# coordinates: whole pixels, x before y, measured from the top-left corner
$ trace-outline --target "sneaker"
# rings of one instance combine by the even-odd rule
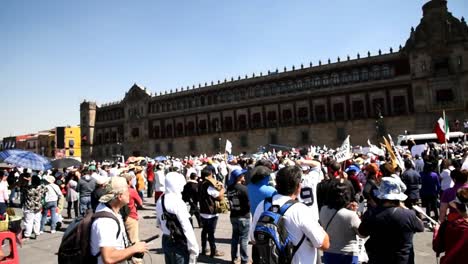
[[[56,230],[51,230],[50,233],[52,234],[56,233]]]
[[[40,235],[44,233],[44,231],[40,231],[38,235]]]
[[[215,257],[219,257],[224,256],[224,253],[220,251],[216,250],[215,252],[210,254],[211,259],[212,258]]]
[[[205,256],[210,255],[210,251],[204,250],[202,250],[200,254],[201,255]]]

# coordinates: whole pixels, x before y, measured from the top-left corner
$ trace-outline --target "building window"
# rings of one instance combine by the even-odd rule
[[[154,138],[159,138],[160,136],[160,126],[156,126],[153,128],[153,132]]]
[[[252,128],[260,128],[262,126],[261,121],[262,121],[261,118],[261,114],[259,113],[254,113],[252,116]]]
[[[206,133],[207,131],[207,129],[206,120],[200,120],[199,122],[198,129],[199,133]]]
[[[369,79],[369,73],[367,68],[363,68],[361,71],[361,80],[366,81]]]
[[[391,73],[390,68],[388,65],[384,65],[382,68],[382,76],[383,78],[387,78],[391,77]]]
[[[272,127],[276,126],[277,119],[276,112],[277,111],[269,111],[267,114],[267,125],[268,127]]]
[[[248,147],[248,139],[247,135],[241,135],[239,139],[240,143],[240,146],[243,147]]]
[[[228,117],[224,117],[223,126],[223,131],[232,131],[233,129],[233,118],[230,116],[226,116]]]
[[[105,135],[104,138],[104,143],[109,143],[110,141],[110,137],[108,132],[107,132],[103,135]],[[132,135],[133,137],[138,137],[138,133],[136,136],[133,136],[133,133]]]
[[[247,120],[246,115],[239,115],[238,118],[238,128],[239,130],[243,130],[247,129]]]
[[[333,73],[331,76],[333,85],[339,85],[340,81],[339,76],[337,73]]]
[[[319,105],[315,106],[315,111],[316,121],[319,122],[325,122],[327,119],[326,114],[326,110],[325,105]]]
[[[298,119],[298,123],[302,124],[307,123],[308,123],[308,108],[306,107],[299,107],[298,110],[297,115]]]
[[[168,124],[166,127],[166,136],[168,137],[172,137],[173,135],[173,129],[172,124]]]
[[[406,113],[406,101],[405,96],[394,96],[393,99],[393,113],[397,115],[407,114]]]
[[[380,79],[380,67],[376,65],[372,67],[371,78],[372,79]]]
[[[275,144],[279,143],[277,141],[277,134],[275,133],[270,133],[269,136],[269,143],[271,144]]]
[[[349,74],[346,72],[342,72],[341,75],[341,82],[344,83],[348,83],[350,81]]]
[[[220,132],[220,128],[219,119],[217,118],[215,118],[211,120],[211,131],[214,132]]]
[[[329,86],[329,77],[328,75],[324,75],[322,78],[322,82],[323,86]]]
[[[139,128],[132,128],[132,134],[131,132],[132,137],[137,138],[139,137]],[[108,133],[106,133],[106,140],[107,142],[108,134]]]
[[[300,132],[300,144],[308,144],[309,142],[309,132],[308,130],[304,130]]]
[[[176,136],[183,136],[184,134],[183,124],[181,123],[177,123],[176,128]]]
[[[359,71],[357,70],[353,70],[352,73],[352,81],[354,82],[358,82],[360,80],[359,75]]]
[[[321,81],[320,77],[315,77],[314,80],[314,86],[319,87],[321,85]]]
[[[293,119],[292,112],[290,109],[286,109],[282,111],[282,123],[285,124],[291,124],[293,123]]]
[[[436,102],[441,103],[448,102],[452,102],[454,99],[453,93],[452,89],[444,89],[436,91]]]
[[[345,119],[345,114],[344,103],[336,103],[333,105],[333,109],[335,120],[337,121],[341,121]]]
[[[195,125],[193,121],[189,121],[187,125],[186,132],[188,137],[189,136],[195,135]]]
[[[352,110],[353,118],[356,119],[360,119],[365,118],[364,111],[364,104],[362,100],[358,100],[360,101],[353,101],[352,104]]]

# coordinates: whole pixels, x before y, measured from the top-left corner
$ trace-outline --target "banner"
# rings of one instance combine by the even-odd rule
[[[229,153],[230,155],[232,152],[232,143],[228,140],[226,140],[225,151]]]
[[[342,144],[338,152],[336,153],[335,158],[337,162],[342,162],[352,158],[353,156],[351,150],[349,135],[347,137]]]
[[[375,145],[371,144],[370,140],[368,138],[367,144],[368,142],[369,148],[369,152],[374,154],[378,156],[384,156],[385,154],[384,150],[383,150]]]

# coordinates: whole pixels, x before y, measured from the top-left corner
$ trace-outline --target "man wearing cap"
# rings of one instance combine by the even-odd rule
[[[122,207],[129,202],[129,193],[126,179],[122,177],[112,177],[110,181],[106,186],[106,194],[100,197],[100,202],[95,213],[104,211],[112,214],[118,221],[118,223],[112,218],[105,217],[97,218],[93,223],[91,227],[90,244],[91,254],[98,257],[98,264],[107,263],[119,263],[129,259],[136,253],[143,253],[148,250],[145,242],[136,242],[131,246],[126,235],[125,228],[122,218],[119,212]]]
[[[375,264],[414,263],[413,236],[415,232],[424,232],[424,227],[422,221],[416,216],[415,212],[406,208],[401,206],[401,203],[407,199],[407,195],[404,194],[399,181],[392,177],[383,177],[378,190],[375,191],[376,197],[381,201],[377,207],[368,209],[363,216],[362,221],[359,227],[359,233],[363,236],[371,236],[365,245],[369,259],[368,264]]]
[[[231,258],[233,262],[237,260],[238,245],[240,245],[241,264],[246,264],[248,261],[247,244],[248,246],[248,234],[250,226],[250,206],[244,177],[247,170],[236,169],[231,172],[229,179],[230,181],[228,185],[227,194],[230,205],[231,212],[230,215],[230,219],[232,226],[231,254]]]

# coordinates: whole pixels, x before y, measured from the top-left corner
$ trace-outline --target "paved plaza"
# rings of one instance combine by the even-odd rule
[[[54,234],[49,233],[49,226],[46,226],[46,232],[37,238],[37,240],[31,240],[25,241],[22,247],[18,249],[20,258],[20,263],[27,263],[48,264],[57,263],[57,256],[54,254],[57,252],[63,232],[58,232]],[[230,263],[230,254],[231,226],[228,214],[221,214],[215,236],[217,241],[217,246],[219,250],[224,252],[226,256],[213,259],[201,256],[198,263]],[[414,240],[416,259],[416,263],[435,263],[435,255],[431,248],[432,232],[417,233]],[[154,203],[145,203],[145,210],[139,210],[140,220],[140,239],[144,239],[161,232],[156,227],[155,208]],[[149,253],[144,256],[144,263],[164,263],[164,257],[162,253],[161,242],[160,237],[149,245]],[[194,218],[195,230],[199,244],[200,238],[201,229],[197,228],[196,220]],[[69,220],[65,220],[65,223],[69,222]],[[152,199],[145,199],[149,201]]]

